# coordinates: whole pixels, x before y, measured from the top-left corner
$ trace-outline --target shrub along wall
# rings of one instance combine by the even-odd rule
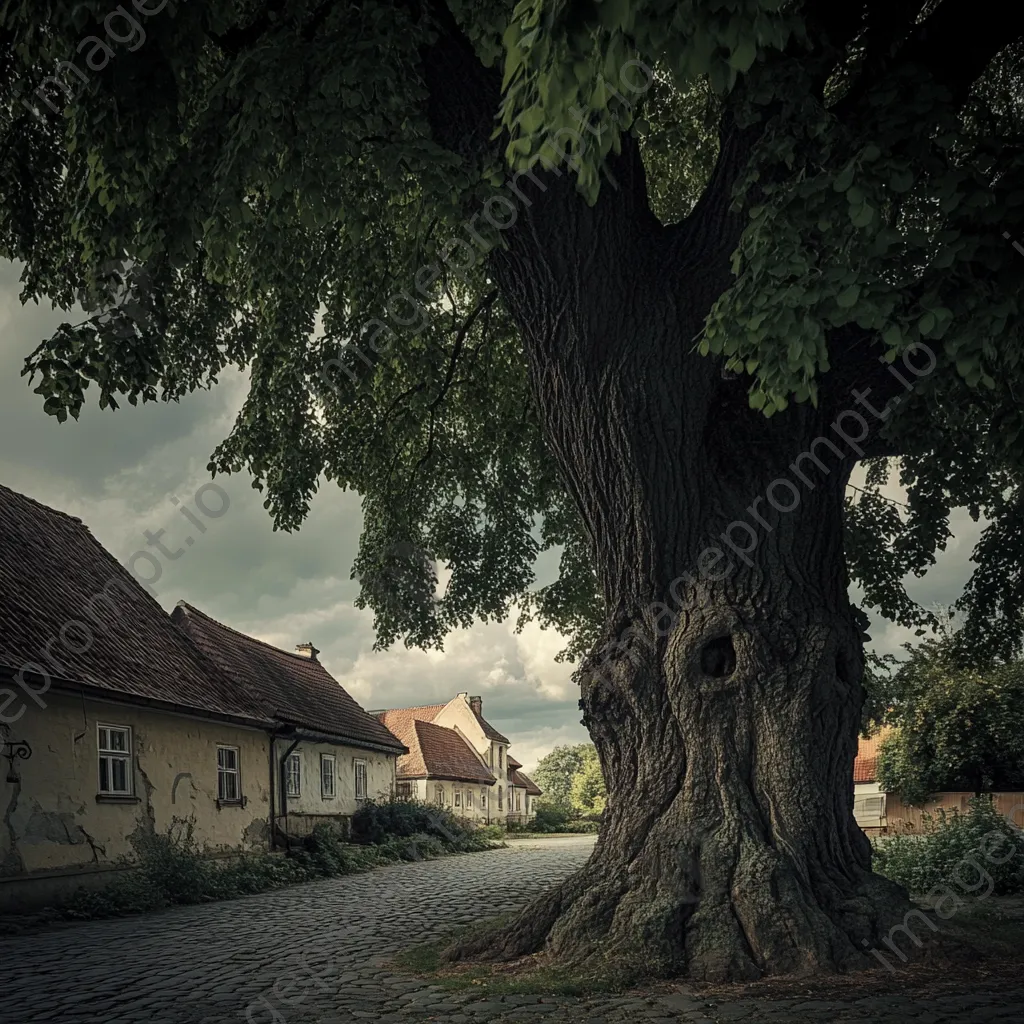
[[[117,916],[159,909],[173,905],[194,904],[243,896],[319,879],[363,872],[387,864],[493,849],[499,846],[468,823],[439,808],[411,802],[366,803],[352,818],[352,843],[345,842],[331,825],[319,824],[287,855],[262,852],[242,854],[230,861],[212,861],[196,840],[193,820],[174,818],[167,832],[144,831],[132,837],[134,870],[117,877],[110,885],[98,890],[79,889],[68,903],[34,917],[38,919],[82,919]]]
[[[978,897],[991,894],[1000,895],[1024,893],[1024,831],[1012,823],[987,798],[971,799],[965,811],[940,809],[936,815],[923,814],[921,826],[913,830],[879,838],[874,841],[873,869],[900,883],[915,895],[924,895],[955,883]]]

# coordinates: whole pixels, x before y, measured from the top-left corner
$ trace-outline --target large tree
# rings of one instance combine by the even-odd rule
[[[571,635],[584,712],[609,787],[605,824],[590,864],[487,945],[490,953],[627,954],[662,972],[714,978],[857,966],[901,903],[901,891],[871,873],[869,844],[853,822],[851,772],[862,700],[862,618],[846,596],[851,576],[885,615],[927,624],[901,584],[946,542],[948,509],[965,504],[990,520],[968,593],[966,637],[1007,653],[1018,642],[1024,517],[1019,234],[1024,230],[1020,44],[1024,7],[951,0],[675,0],[396,0],[205,0],[201,2],[12,0],[0,7],[2,252],[25,263],[23,297],[85,307],[86,317],[44,341],[26,365],[49,414],[76,415],[90,390],[102,405],[176,398],[233,365],[249,369],[250,395],[212,467],[251,473],[278,527],[297,528],[323,480],[361,493],[366,526],[355,570],[382,643],[440,644],[447,629],[521,610]],[[897,455],[908,510],[878,497],[886,459]],[[537,551],[561,547],[560,580],[534,590]],[[858,460],[871,461],[867,486],[843,511],[848,480]],[[452,571],[443,599],[434,599],[437,564]]]
[[[572,792],[574,779],[583,766],[586,751],[591,748],[592,744],[558,745],[539,761],[532,777],[543,791],[545,800],[554,803],[567,812],[572,810]]]

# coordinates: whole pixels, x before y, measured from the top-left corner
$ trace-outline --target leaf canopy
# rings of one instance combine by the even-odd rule
[[[249,472],[278,528],[296,529],[325,480],[361,493],[367,522],[355,568],[382,643],[440,645],[447,630],[521,609],[571,636],[570,654],[583,652],[602,617],[589,546],[544,440],[516,324],[490,276],[488,254],[505,242],[498,212],[522,176],[573,174],[582,203],[617,190],[608,159],[635,142],[643,153],[650,209],[666,225],[681,224],[708,199],[736,131],[755,138],[725,199],[747,219],[733,254],[733,282],[716,299],[693,346],[749,382],[750,404],[769,417],[817,400],[854,351],[898,368],[936,361],[884,427],[885,451],[872,454],[866,492],[848,506],[850,572],[874,607],[905,624],[932,621],[906,594],[904,578],[923,573],[949,538],[948,511],[962,505],[989,521],[965,597],[965,643],[1005,657],[1019,648],[1024,590],[1024,383],[1020,288],[1024,272],[1024,168],[1020,12],[1001,15],[958,1],[842,4],[772,0],[560,0],[340,3],[329,0],[136,0],[122,5],[12,1],[0,9],[0,253],[24,264],[23,297],[86,311],[40,344],[25,365],[47,412],[63,420],[94,395],[101,406],[176,399],[236,365],[250,374],[249,398],[210,465],[216,472]],[[901,511],[878,495],[893,455],[909,499]],[[561,576],[549,587],[534,586],[537,554],[560,549]],[[452,571],[443,596],[435,597],[437,561]]]

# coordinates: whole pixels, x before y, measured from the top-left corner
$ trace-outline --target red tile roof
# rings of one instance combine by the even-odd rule
[[[326,670],[320,662],[303,655],[286,652],[228,627],[185,602],[179,602],[171,617],[196,645],[230,677],[252,694],[274,719],[330,735],[351,745],[362,747],[384,747],[399,753],[404,752],[403,743],[374,717],[365,711]]]
[[[430,720],[444,705],[390,710],[379,713],[379,720],[409,748],[409,753],[398,760],[397,773],[399,779],[432,778],[477,782],[488,785],[494,782],[495,778],[478,755],[455,730],[436,725]],[[429,713],[432,708],[436,709],[433,716]]]
[[[416,719],[422,721],[434,721],[439,713],[447,707],[447,703],[442,703],[402,709],[389,709],[375,713],[379,716],[394,710],[413,712]],[[493,741],[508,745],[511,741],[496,730],[482,716],[470,707],[470,708],[486,736]]]
[[[533,795],[538,796],[542,795],[542,790],[527,776],[518,770],[513,773],[513,785],[519,787],[525,788],[527,795]]]
[[[860,783],[877,782],[877,768],[878,758],[882,745],[892,732],[892,727],[884,726],[867,739],[863,736],[858,737],[858,749],[854,764],[854,783]]]
[[[875,756],[868,757],[862,756],[856,756],[854,763],[854,783],[868,783],[877,781],[877,766],[878,758]]]
[[[177,629],[161,606],[125,568],[95,540],[83,522],[0,485],[0,674],[9,678],[26,667],[26,680],[38,687],[29,673],[49,673],[54,687],[87,687],[145,701],[266,724],[266,716],[232,680],[219,670]]]

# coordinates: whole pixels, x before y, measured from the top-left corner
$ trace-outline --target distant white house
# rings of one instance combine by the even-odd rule
[[[510,741],[483,717],[481,697],[462,692],[447,703],[372,712],[410,751],[397,761],[397,795],[417,799],[447,807],[463,817],[482,823],[526,822],[536,814],[535,804],[542,791],[519,770],[521,764],[508,754]]]

